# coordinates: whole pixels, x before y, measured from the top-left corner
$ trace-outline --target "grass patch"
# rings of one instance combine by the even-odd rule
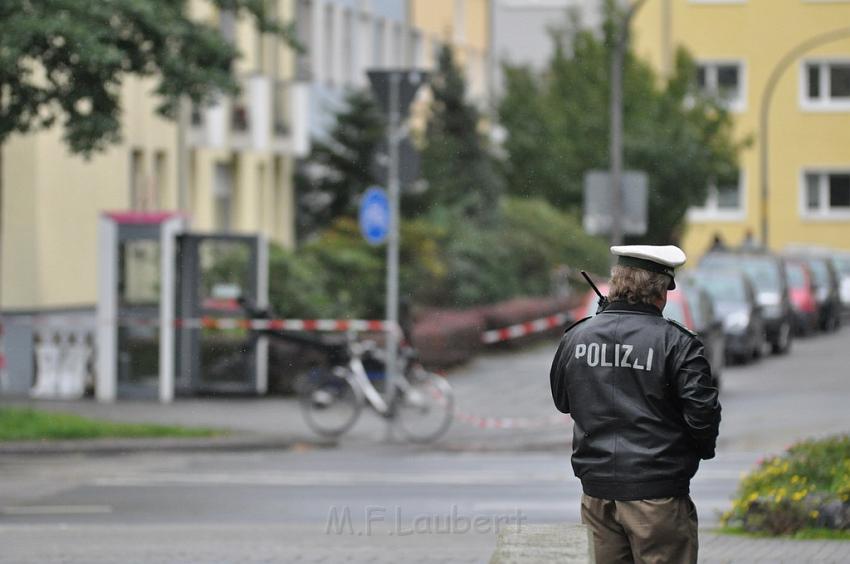
[[[780,538],[794,540],[827,540],[850,541],[850,531],[844,530],[837,530],[822,528],[806,528],[789,535],[778,536],[765,532],[749,532],[740,527],[721,527],[714,532],[721,534],[740,536],[751,538]]]
[[[127,423],[120,423],[91,419],[69,413],[42,411],[26,408],[0,407],[0,441],[48,440],[95,439],[100,438],[154,438],[209,437],[223,434],[219,430],[204,428],[194,428],[166,425]]]

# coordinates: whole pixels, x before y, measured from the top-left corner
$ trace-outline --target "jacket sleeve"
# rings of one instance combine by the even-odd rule
[[[563,413],[570,413],[569,399],[567,393],[567,388],[566,375],[564,369],[565,362],[563,357],[566,349],[566,339],[562,339],[554,358],[552,364],[550,371],[550,383],[552,395],[556,408]]]
[[[703,345],[697,339],[693,339],[687,344],[676,374],[676,390],[682,406],[683,417],[689,433],[695,442],[701,459],[709,459],[714,457],[721,416],[721,409],[717,388],[714,384],[710,366],[704,355]]]

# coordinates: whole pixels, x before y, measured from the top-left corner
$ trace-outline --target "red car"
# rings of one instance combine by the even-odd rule
[[[794,324],[795,330],[798,334],[807,335],[816,331],[818,327],[818,308],[815,283],[808,265],[804,261],[789,259],[786,263],[786,272],[788,279],[789,295],[794,315]]]

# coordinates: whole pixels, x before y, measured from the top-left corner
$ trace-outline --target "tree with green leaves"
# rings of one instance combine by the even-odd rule
[[[584,174],[591,169],[607,169],[609,162],[609,63],[611,52],[612,27],[606,24],[602,38],[589,31],[568,27],[552,31],[553,55],[543,73],[537,73],[526,67],[506,66],[506,93],[499,106],[500,121],[507,131],[505,174],[511,193],[520,196],[540,196],[562,210],[581,212]],[[710,180],[724,181],[736,175],[738,152],[744,143],[734,140],[732,118],[719,102],[699,93],[695,87],[696,66],[685,50],[678,50],[674,71],[665,79],[659,78],[650,66],[629,52],[624,59],[624,152],[626,168],[646,171],[649,175],[649,231],[640,241],[662,243],[678,240],[688,207],[704,202]]]
[[[484,221],[492,219],[499,212],[498,200],[503,191],[503,183],[487,141],[480,128],[481,116],[477,108],[466,99],[466,84],[464,76],[456,64],[451,47],[444,46],[439,54],[438,67],[431,81],[433,99],[426,128],[422,162],[423,176],[429,188],[419,197],[410,197],[405,211],[409,214],[427,213],[438,216],[448,212],[459,217]]]
[[[368,187],[377,183],[374,173],[373,163],[380,143],[386,138],[385,120],[369,91],[351,91],[346,96],[343,107],[335,116],[335,122],[327,138],[313,140],[310,154],[300,166],[295,181],[297,196],[297,222],[300,239],[315,235],[328,227],[340,216],[352,217],[356,214],[358,199]]]
[[[2,231],[2,147],[13,133],[27,133],[55,126],[62,127],[64,140],[72,152],[88,156],[120,140],[121,85],[128,76],[156,78],[160,115],[174,117],[182,96],[202,105],[218,95],[237,93],[238,85],[231,71],[233,62],[239,55],[235,46],[217,29],[188,17],[188,0],[24,0],[0,3],[0,235]],[[297,46],[291,28],[274,20],[269,14],[265,0],[208,0],[219,9],[253,18],[261,32],[281,35],[290,45]]]

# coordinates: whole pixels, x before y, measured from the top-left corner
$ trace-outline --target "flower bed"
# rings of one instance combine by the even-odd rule
[[[850,531],[850,434],[819,440],[808,440],[793,445],[780,455],[761,460],[757,468],[744,477],[739,487],[732,509],[723,514],[721,521],[724,526],[752,533],[765,533],[775,535],[794,534],[807,529],[826,529],[838,531]]]

